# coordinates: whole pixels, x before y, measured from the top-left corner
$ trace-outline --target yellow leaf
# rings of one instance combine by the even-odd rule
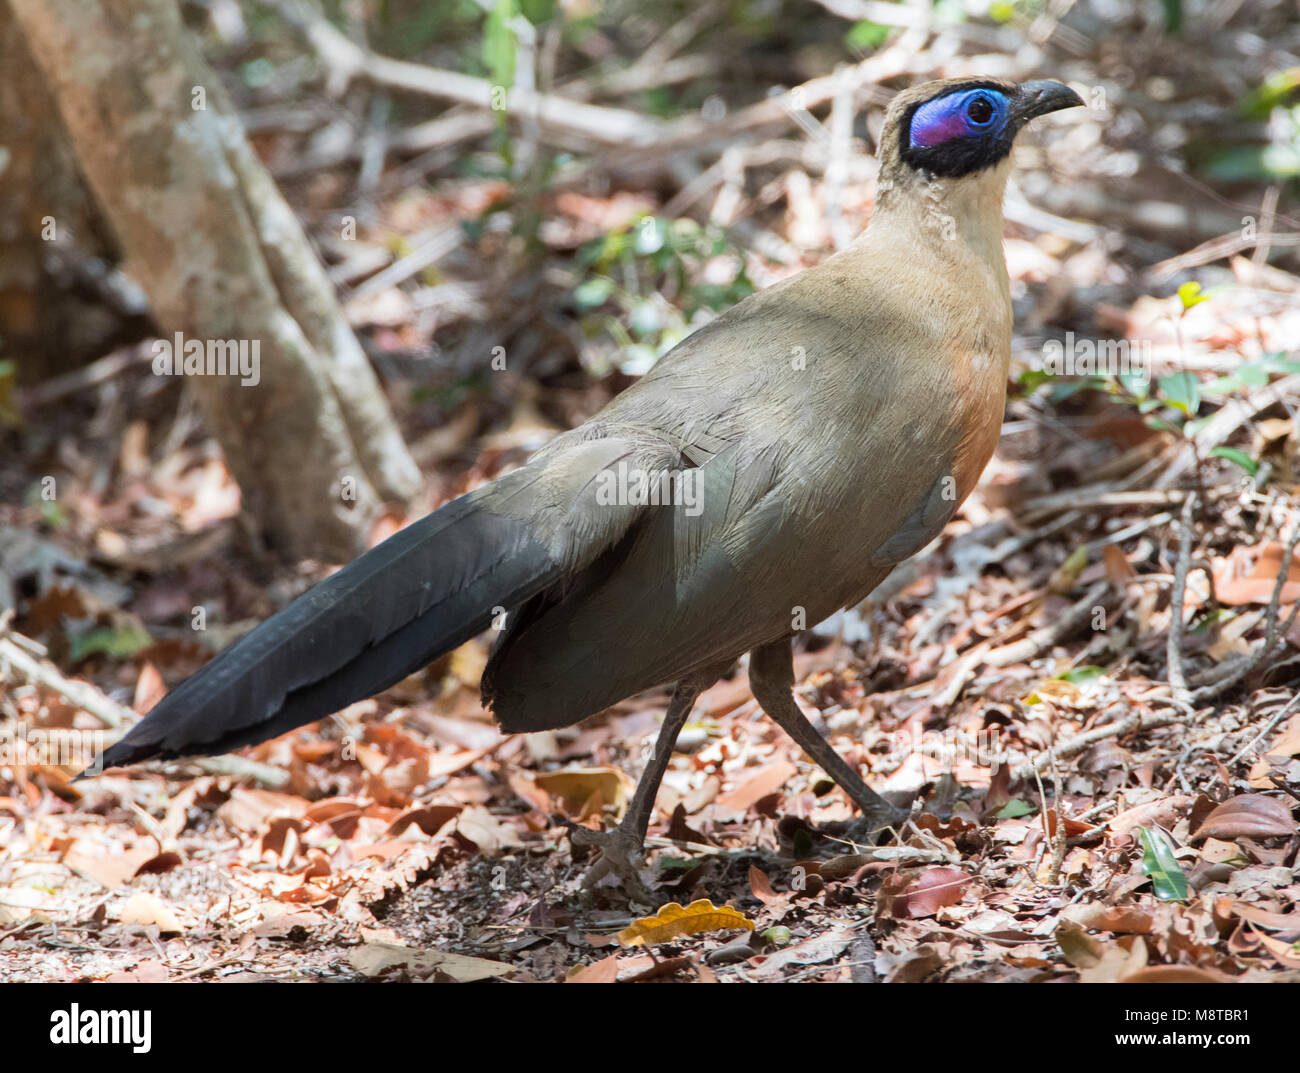
[[[729,906],[715,907],[709,899],[698,899],[685,908],[673,901],[662,907],[655,916],[640,918],[618,934],[619,941],[626,946],[645,945],[662,942],[684,935],[720,930],[735,929],[754,930],[754,923]]]
[[[615,768],[572,769],[541,773],[534,776],[534,783],[553,797],[559,799],[565,811],[581,818],[599,814],[606,805],[614,806],[617,814],[621,814],[626,800],[626,788],[623,774]]]
[[[1193,280],[1181,285],[1176,292],[1184,310],[1189,309],[1196,305],[1208,300],[1208,296],[1201,293],[1201,285]]]

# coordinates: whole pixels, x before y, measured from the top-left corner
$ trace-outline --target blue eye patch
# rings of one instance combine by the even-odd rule
[[[910,123],[909,142],[912,148],[924,148],[936,146],[955,138],[1000,134],[1006,124],[1009,110],[1006,96],[995,89],[978,88],[954,93],[928,101],[916,108]]]

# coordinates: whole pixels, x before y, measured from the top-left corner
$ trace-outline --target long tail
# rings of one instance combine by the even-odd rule
[[[527,511],[494,511],[493,506],[530,493],[537,476],[531,465],[451,503],[398,533],[307,592],[218,655],[168,695],[120,741],[105,751],[98,763],[107,768],[151,758],[217,754],[274,737],[380,691],[489,627],[495,607],[515,608],[557,580],[563,569],[529,524]]]

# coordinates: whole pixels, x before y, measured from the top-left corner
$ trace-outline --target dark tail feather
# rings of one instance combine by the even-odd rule
[[[526,468],[497,481],[488,489],[462,497],[398,533],[313,588],[217,656],[167,696],[119,742],[107,749],[97,763],[108,768],[152,758],[216,754],[265,740],[321,718],[384,689],[487,628],[495,606],[514,608],[559,578],[559,566],[522,520],[492,511],[492,503],[527,490],[535,476]]]

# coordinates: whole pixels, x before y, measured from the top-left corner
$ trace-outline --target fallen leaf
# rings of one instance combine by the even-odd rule
[[[183,932],[183,928],[173,911],[159,898],[150,892],[141,891],[130,896],[117,911],[117,919],[124,924],[155,925],[163,934]]]
[[[589,965],[577,967],[566,976],[564,982],[569,983],[612,983],[617,980],[619,968],[617,954],[612,954],[602,959]]]
[[[1212,972],[1192,966],[1180,965],[1156,965],[1140,969],[1121,978],[1119,983],[1207,983],[1216,984],[1232,982],[1232,978],[1224,974]]]
[[[534,783],[558,801],[566,813],[579,819],[601,814],[606,806],[612,806],[620,817],[626,802],[626,776],[616,768],[604,767],[600,768],[570,769],[541,773],[534,776]]]
[[[731,790],[717,797],[715,804],[740,813],[746,812],[761,799],[784,788],[797,771],[795,765],[789,761],[781,759],[764,766],[746,776]]]
[[[956,904],[961,901],[966,887],[971,881],[972,876],[958,868],[939,866],[916,873],[900,873],[889,878],[881,889],[878,913],[898,919],[915,919],[935,915],[939,909]]]
[[[399,967],[405,968],[413,977],[425,978],[436,972],[458,982],[467,982],[503,976],[515,971],[513,966],[499,962],[436,950],[407,947],[388,943],[366,943],[351,953],[348,958],[352,966],[364,976],[375,977]]]
[[[678,902],[671,902],[661,908],[654,916],[639,918],[618,934],[619,941],[626,946],[645,945],[662,942],[684,935],[741,928],[751,930],[755,927],[754,923],[729,906],[714,906],[709,899],[699,899],[684,908]]]
[[[1245,794],[1230,799],[1214,809],[1191,837],[1193,842],[1210,836],[1228,840],[1245,837],[1254,838],[1289,837],[1296,832],[1296,824],[1288,807],[1282,801],[1260,794]]]

